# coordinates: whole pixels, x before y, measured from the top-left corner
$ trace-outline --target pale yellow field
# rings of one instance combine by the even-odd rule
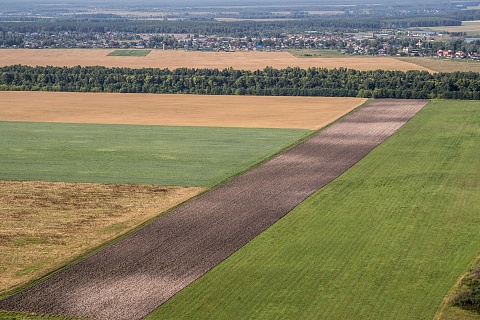
[[[430,70],[421,66],[387,57],[348,57],[334,58],[320,57],[308,59],[298,58],[287,52],[205,52],[177,50],[153,50],[146,57],[107,56],[114,50],[100,49],[0,49],[0,66],[19,64],[33,66],[44,66],[48,65],[57,66],[95,66],[140,68],[144,67],[167,68],[172,69],[181,67],[196,68],[216,68],[221,69],[231,67],[237,69],[252,70],[263,69],[268,66],[276,68],[297,67],[305,68],[314,67],[334,69],[342,67],[360,70],[374,70],[378,69],[403,71],[410,70]]]
[[[451,26],[433,27],[429,28],[429,29],[441,32],[443,31],[450,32],[480,32],[480,20],[475,20],[477,21],[463,21],[461,26]]]
[[[118,93],[75,93],[53,92],[0,92],[0,121],[60,122],[79,123],[168,125],[175,126],[208,126],[258,128],[295,128],[318,129],[334,121],[363,103],[367,100],[360,98],[304,97],[209,96],[195,95],[122,94]]]
[[[453,72],[457,71],[466,72],[470,71],[475,72],[480,72],[480,62],[467,59],[450,59],[431,57],[401,57],[397,59],[407,62],[418,64],[430,69],[436,72]]]
[[[205,188],[193,187],[170,187],[139,185],[111,185],[76,183],[64,183],[4,181],[0,181],[0,295],[6,292],[40,277],[56,269],[96,247],[157,216],[164,211],[202,192]]]

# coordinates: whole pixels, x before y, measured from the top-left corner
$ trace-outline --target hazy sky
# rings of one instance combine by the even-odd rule
[[[326,3],[331,4],[341,4],[364,3],[369,1],[363,0],[345,0],[341,2],[337,0],[297,0],[293,1],[283,0],[172,0],[94,0],[22,0],[16,1],[6,0],[8,1],[0,0],[0,3],[9,4],[19,3],[46,4],[50,3],[61,4],[63,3],[70,4],[90,5],[95,4],[101,5],[108,4],[108,5],[115,4],[128,4],[133,6],[137,4],[142,6],[147,4],[148,5],[168,6],[179,5],[183,6],[186,5],[192,6],[215,5],[219,5],[223,6],[228,5],[277,5],[286,4],[290,5],[315,4],[322,4]],[[385,0],[375,1],[371,0],[372,3],[387,3],[393,0]]]

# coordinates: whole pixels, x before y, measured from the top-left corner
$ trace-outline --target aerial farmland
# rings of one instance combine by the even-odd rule
[[[166,4],[159,0],[156,7],[148,1],[142,4],[86,3],[60,6],[32,3],[28,15],[20,5],[6,4],[0,11],[0,273],[0,319],[92,320],[163,319],[392,319],[479,320],[480,242],[480,114],[478,61],[421,56],[440,40],[475,58],[476,43],[466,44],[456,30],[467,30],[470,37],[476,37],[476,7],[457,8],[446,2],[436,2],[435,17],[410,1],[400,8],[409,14],[399,14],[397,4],[372,6],[361,2],[351,6],[265,0],[265,6],[233,0],[231,6],[211,0],[203,5]],[[207,30],[220,46],[217,50],[194,50],[197,42]],[[337,48],[348,35],[368,53],[359,56],[347,41]],[[180,35],[185,41],[185,49],[171,48],[169,42]],[[308,38],[323,38],[321,48],[309,48]],[[403,24],[429,26],[423,31],[397,27]],[[55,44],[73,41],[76,47],[55,48]],[[451,37],[430,36],[441,29],[451,33]],[[25,38],[44,42],[25,46]],[[104,48],[78,48],[86,43]],[[293,42],[296,50],[281,46]]]

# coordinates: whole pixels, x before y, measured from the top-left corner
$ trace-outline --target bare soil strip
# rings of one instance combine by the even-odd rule
[[[9,121],[84,123],[107,124],[127,124],[181,126],[212,126],[221,127],[318,129],[334,121],[363,103],[367,100],[360,98],[314,97],[273,97],[227,96],[157,94],[92,93],[50,92],[0,92],[0,120]]]
[[[342,67],[360,70],[374,70],[378,69],[403,71],[412,70],[423,70],[430,71],[426,68],[390,57],[364,57],[314,58],[310,59],[298,58],[287,52],[209,52],[174,50],[152,50],[146,57],[118,56],[108,56],[114,49],[43,49],[39,50],[23,49],[0,49],[0,66],[19,64],[33,66],[85,66],[123,67],[138,68],[148,67],[173,69],[182,67],[193,68],[215,68],[222,69],[232,67],[236,69],[252,70],[263,69],[268,66],[276,68],[297,67],[303,68],[314,67],[334,69]]]
[[[229,256],[290,211],[311,194],[337,177],[361,159],[375,147],[390,136],[429,102],[422,100],[376,100],[352,113],[308,140],[249,172],[181,207],[137,232],[74,266],[54,275],[30,288],[0,302],[1,309],[108,319],[139,319],[148,314],[175,294]]]

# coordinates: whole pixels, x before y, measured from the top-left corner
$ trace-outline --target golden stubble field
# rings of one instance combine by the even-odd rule
[[[404,71],[411,70],[430,70],[422,66],[388,57],[332,57],[298,58],[287,52],[207,52],[176,50],[152,50],[146,57],[112,56],[107,55],[115,50],[109,49],[0,49],[0,66],[19,64],[33,66],[45,66],[49,65],[56,66],[95,66],[140,68],[147,67],[175,69],[180,67],[195,68],[216,68],[220,69],[232,67],[236,69],[252,70],[263,69],[268,66],[276,68],[297,67],[306,68],[310,67],[327,68],[332,69],[341,67],[360,70],[375,70],[379,69]]]
[[[0,295],[36,279],[62,266],[107,241],[111,240],[180,203],[203,192],[205,188],[196,188],[134,185],[105,185],[101,184],[0,181],[0,274]],[[295,128],[318,129],[332,122],[362,104],[366,99],[350,98],[215,96],[95,93],[27,92],[0,92],[0,121],[54,122],[190,126],[208,126],[272,128]]]
[[[0,121],[55,122],[79,123],[121,124],[188,126],[203,126],[261,128],[296,128],[316,130],[334,121],[363,103],[367,100],[360,98],[314,97],[215,96],[199,95],[96,93],[35,92],[0,92]]]

